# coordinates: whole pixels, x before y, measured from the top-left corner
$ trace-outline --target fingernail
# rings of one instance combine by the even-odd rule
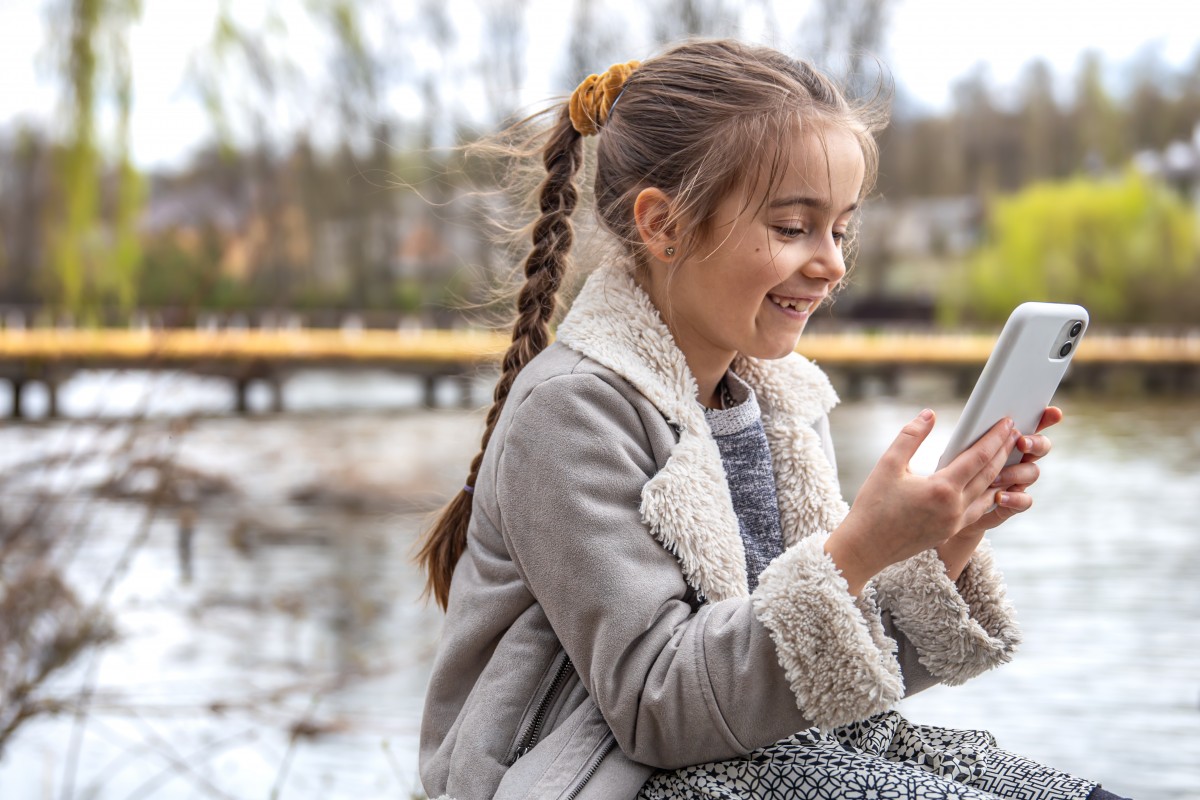
[[[1009,493],[1005,492],[998,492],[996,495],[996,505],[1004,506],[1008,504],[1010,498]]]
[[[1011,430],[1015,428],[1015,422],[1013,419],[1009,418],[1008,420],[1007,418],[1007,426],[1009,430]]]
[[[1022,447],[1024,450],[1028,450],[1032,449],[1032,440],[1028,437],[1022,437]]]
[[[919,418],[926,421],[932,419],[933,415],[933,410],[926,408],[919,414]]]

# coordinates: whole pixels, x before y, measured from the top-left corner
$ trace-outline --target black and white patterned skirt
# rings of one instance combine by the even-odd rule
[[[656,773],[639,792],[638,800],[694,800],[714,798],[725,800],[960,800],[993,800],[997,797],[1021,800],[1084,800],[1097,782],[1076,778],[997,747],[995,739],[985,731],[964,731],[912,724],[894,710],[822,735],[816,728],[796,734],[740,758]]]

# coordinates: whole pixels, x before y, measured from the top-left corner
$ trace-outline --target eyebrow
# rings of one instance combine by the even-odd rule
[[[769,208],[777,208],[795,205],[799,205],[825,211],[829,209],[829,204],[823,200],[804,195],[797,196],[788,196],[776,199],[771,202]],[[854,202],[841,212],[843,214],[851,212],[855,210],[859,207],[859,202]]]

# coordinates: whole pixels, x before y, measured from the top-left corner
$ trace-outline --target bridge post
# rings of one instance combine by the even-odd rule
[[[437,402],[436,396],[437,380],[437,376],[433,374],[426,374],[423,380],[423,408],[428,409],[432,409],[436,408]]]
[[[47,415],[49,419],[56,419],[59,417],[58,394],[59,382],[56,378],[46,377],[45,384],[47,389],[48,401],[48,411]]]
[[[248,412],[247,398],[248,380],[242,377],[234,378],[235,398],[235,411],[240,415],[244,415]]]
[[[282,380],[277,376],[272,376],[269,380],[271,392],[271,408],[273,413],[280,414],[284,413],[283,392]]]
[[[11,415],[12,419],[23,419],[22,399],[25,380],[19,378],[11,378],[12,392],[12,408]]]
[[[474,407],[472,394],[473,386],[473,381],[471,373],[463,372],[458,377],[458,381],[460,392],[459,403],[461,409],[470,409]]]

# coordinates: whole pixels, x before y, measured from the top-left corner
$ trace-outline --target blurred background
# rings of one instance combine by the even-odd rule
[[[992,730],[1004,745],[1136,797],[1200,797],[1200,283],[1200,15],[1186,4],[958,3],[935,0],[642,0],[402,0],[0,0],[0,798],[421,797],[415,756],[423,691],[440,623],[409,560],[418,532],[461,481],[477,448],[508,307],[495,299],[522,253],[493,239],[497,221],[521,225],[520,200],[493,164],[466,158],[461,147],[571,91],[581,78],[689,35],[736,36],[813,59],[860,97],[886,89],[891,107],[877,190],[862,210],[857,263],[837,304],[812,321],[800,347],[829,370],[844,400],[832,420],[848,500],[901,425],[926,404],[939,410],[939,426],[913,468],[931,470],[1003,318],[1022,300],[1077,302],[1089,307],[1093,325],[1057,402],[1067,410],[1030,511],[992,536],[1028,637],[1017,661],[962,688],[932,690],[903,704],[915,721]]]

